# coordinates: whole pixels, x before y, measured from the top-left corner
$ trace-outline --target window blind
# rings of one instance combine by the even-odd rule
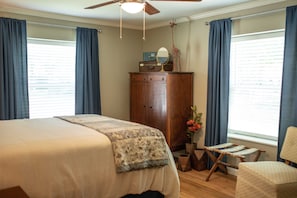
[[[29,94],[30,118],[38,118],[51,117],[61,115],[74,115],[75,85],[75,42],[38,39],[29,38],[28,41],[28,64]]]
[[[280,99],[282,76],[284,41],[284,31],[278,31],[276,32],[263,33],[257,34],[240,36],[232,38],[230,62],[230,78],[229,113],[229,132],[237,133],[259,137],[270,139],[276,139],[278,135],[279,119]]]

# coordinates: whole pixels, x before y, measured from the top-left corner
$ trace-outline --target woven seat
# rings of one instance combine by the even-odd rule
[[[297,198],[297,169],[289,165],[291,161],[292,162],[297,163],[297,127],[289,127],[287,131],[286,137],[280,154],[281,158],[286,160],[286,163],[274,161],[248,162],[244,162],[239,164],[239,169],[237,178],[236,191],[236,198],[253,198],[257,197],[266,198]]]

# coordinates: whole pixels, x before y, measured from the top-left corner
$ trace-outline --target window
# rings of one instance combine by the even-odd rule
[[[28,41],[28,64],[29,94],[30,118],[38,118],[51,117],[61,115],[74,115],[75,102],[75,42],[64,41],[33,39],[29,38]]]
[[[229,113],[229,124],[228,129],[229,134],[239,134],[247,136],[259,137],[263,139],[276,140],[278,136],[279,121],[280,101],[282,74],[284,43],[284,31],[279,31],[262,33],[232,37],[230,63],[230,78]]]

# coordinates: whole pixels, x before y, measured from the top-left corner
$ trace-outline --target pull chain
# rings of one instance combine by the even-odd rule
[[[143,39],[144,41],[146,36],[145,33],[145,7],[144,5],[143,12]]]
[[[120,4],[120,39],[122,39],[122,9]]]

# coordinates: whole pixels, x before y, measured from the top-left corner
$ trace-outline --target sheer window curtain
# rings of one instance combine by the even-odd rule
[[[281,99],[280,114],[280,124],[279,128],[278,149],[278,159],[280,159],[279,156],[283,143],[287,128],[290,126],[297,126],[297,6],[286,7],[286,17],[285,40],[284,59],[283,70]]]
[[[227,142],[228,115],[229,91],[229,64],[230,56],[231,34],[231,29],[232,23],[231,19],[223,19],[219,20],[210,22],[209,44],[208,65],[208,80],[207,103],[206,128],[205,143],[206,146],[210,146]],[[211,163],[208,163],[208,167],[211,168]]]
[[[99,63],[98,34],[96,29],[91,29],[78,27],[76,31],[76,67],[76,72],[75,95],[75,114],[101,114],[101,106],[99,76]]]
[[[29,110],[28,87],[27,62],[27,38],[26,21],[22,20],[3,18],[1,16],[0,21],[0,119],[3,120],[16,119],[29,118]]]

